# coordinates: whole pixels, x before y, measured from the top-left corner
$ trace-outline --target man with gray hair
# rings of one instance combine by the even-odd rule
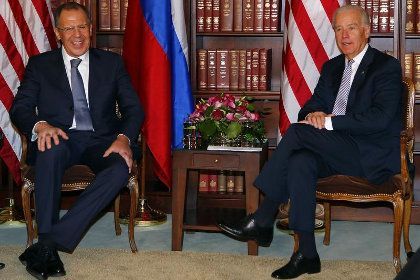
[[[399,135],[402,128],[401,116],[402,88],[402,72],[398,60],[368,45],[370,32],[369,17],[361,7],[348,5],[336,9],[333,19],[333,27],[337,45],[342,54],[326,62],[323,66],[320,77],[312,97],[299,112],[297,123],[291,125],[257,178],[254,183],[265,195],[265,199],[255,213],[233,223],[221,221],[217,224],[226,234],[242,241],[255,240],[261,246],[270,246],[273,236],[273,225],[279,205],[290,200],[289,220],[291,228],[299,238],[299,247],[287,264],[272,273],[272,278],[283,279],[291,279],[305,273],[311,274],[320,272],[321,268],[320,259],[316,249],[314,234],[314,217],[316,201],[316,183],[319,178],[340,174],[366,178],[373,183],[379,184],[400,171],[400,158]]]

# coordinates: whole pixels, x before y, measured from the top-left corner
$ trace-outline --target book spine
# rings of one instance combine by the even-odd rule
[[[212,16],[213,13],[212,2],[213,4],[212,0],[203,0],[205,1],[204,12],[204,28],[205,32],[212,32],[212,21],[213,23]]]
[[[263,0],[255,0],[254,5],[255,10],[254,15],[254,31],[257,32],[263,32],[263,15],[264,11],[263,6]]]
[[[226,175],[225,171],[221,170],[217,176],[218,182],[218,191],[221,192],[226,192],[227,184],[226,179]]]
[[[412,80],[414,80],[413,72],[414,64],[414,54],[412,53],[407,53],[405,54],[404,65],[405,65],[404,76]]]
[[[216,51],[214,50],[209,50],[207,51],[208,55],[208,60],[207,85],[207,89],[211,90],[215,90],[216,88]]]
[[[209,190],[209,175],[204,171],[200,171],[199,174],[199,192],[208,192]]]
[[[271,0],[264,0],[263,15],[263,30],[264,32],[268,32],[271,31]]]
[[[393,0],[389,0],[389,20],[388,18],[389,26],[389,32],[393,32],[394,30],[394,15],[395,5],[395,1]]]
[[[379,32],[381,33],[388,32],[389,30],[389,1],[387,0],[379,0]]]
[[[107,31],[111,30],[111,26],[110,17],[111,16],[110,9],[110,0],[99,0],[99,30],[102,31]]]
[[[239,72],[239,62],[238,51],[236,50],[229,50],[230,69],[229,78],[230,82],[229,86],[229,90],[235,91],[239,89],[239,82],[238,78]]]
[[[205,7],[205,0],[197,0],[196,5],[196,12],[197,24],[196,31],[199,32],[203,32],[205,31],[204,24],[205,15],[204,11]]]
[[[279,31],[279,23],[280,7],[279,0],[272,0],[270,9],[271,19],[270,25],[271,31]]]
[[[251,89],[251,76],[252,58],[252,54],[251,50],[247,49],[246,52],[246,90],[250,91]]]
[[[121,9],[120,4],[121,4],[120,0],[111,0],[111,30],[115,30],[117,31],[121,30]]]
[[[239,61],[238,80],[238,90],[246,90],[246,50],[242,50],[242,49],[238,51],[239,55]]]
[[[235,172],[234,179],[234,192],[237,193],[243,193],[244,191],[244,177],[242,173],[243,172]]]
[[[228,31],[233,31],[233,12],[234,14],[233,5],[233,0],[221,0],[221,31],[230,32]]]
[[[233,0],[233,30],[236,32],[240,32],[242,31],[242,27],[243,9],[242,0]]]
[[[372,18],[373,4],[373,0],[366,0],[366,11],[369,16],[369,21],[370,19],[369,25],[371,28],[372,24]]]
[[[253,32],[254,30],[254,0],[244,0],[243,3],[243,23],[242,21],[243,27],[243,31],[246,32]]]
[[[218,176],[216,172],[214,171],[210,171],[208,176],[209,182],[209,191],[212,192],[217,192],[218,190]]]
[[[420,33],[420,0],[415,0],[417,1],[416,4],[415,14],[417,15],[415,15],[416,21],[415,19],[416,25],[416,33]]]
[[[373,0],[372,5],[372,17],[371,32],[375,32],[375,33],[379,32],[379,0]]]
[[[235,178],[233,171],[228,171],[226,177],[226,192],[231,193],[233,193],[235,188],[234,178]]]
[[[252,53],[251,70],[251,90],[254,91],[258,91],[259,87],[259,50],[257,49],[252,49]]]
[[[364,9],[366,9],[366,0],[359,0],[359,1],[358,5]]]
[[[406,0],[406,22],[405,29],[407,33],[413,33],[415,30],[414,21],[415,23],[414,5],[413,7],[414,1],[418,1],[416,0]]]
[[[264,91],[268,89],[268,81],[270,80],[268,77],[268,63],[270,50],[264,49],[260,49],[259,52],[259,79],[258,90],[263,91]]]
[[[213,0],[212,7],[213,12],[212,13],[212,31],[215,32],[219,32],[220,30],[220,1],[222,0]]]
[[[413,80],[415,88],[416,94],[420,94],[420,53],[415,53],[414,56],[414,78]]]
[[[207,89],[207,74],[208,76],[207,70],[208,66],[207,59],[207,50],[204,49],[200,49],[197,51],[198,61],[197,77],[198,81],[198,88],[199,90],[203,90]]]
[[[121,0],[121,29],[124,31],[126,27],[127,7],[128,9],[128,0]]]
[[[216,88],[219,90],[229,90],[229,61],[228,50],[217,50],[216,53],[217,64],[216,79],[217,85],[216,83]]]

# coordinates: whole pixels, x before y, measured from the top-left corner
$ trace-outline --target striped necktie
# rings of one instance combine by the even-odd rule
[[[345,115],[346,111],[347,103],[351,85],[350,80],[351,82],[352,69],[352,65],[355,61],[352,59],[350,60],[349,60],[346,67],[345,67],[340,86],[335,102],[333,109],[332,114],[337,115]]]
[[[78,69],[78,65],[81,63],[82,59],[70,59],[71,67],[71,84],[73,97],[74,107],[74,111],[76,123],[76,130],[93,130],[92,121],[87,102],[82,77]]]

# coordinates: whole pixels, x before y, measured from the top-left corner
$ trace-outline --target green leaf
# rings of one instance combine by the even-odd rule
[[[247,109],[248,110],[251,112],[253,112],[255,110],[255,106],[252,104],[248,104]]]
[[[237,122],[233,122],[229,124],[226,131],[226,137],[229,139],[233,139],[237,137],[238,137],[241,132],[242,128],[240,124]]]
[[[198,124],[198,128],[202,136],[205,140],[207,140],[216,133],[217,129],[217,127],[214,121],[209,119],[205,119],[205,120],[199,123]]]

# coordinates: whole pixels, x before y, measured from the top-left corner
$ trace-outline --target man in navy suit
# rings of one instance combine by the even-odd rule
[[[27,248],[19,258],[26,267],[27,271],[39,279],[46,279],[51,276],[65,276],[65,269],[56,250],[72,252],[93,220],[115,197],[127,183],[133,160],[133,148],[136,144],[144,116],[138,97],[132,86],[120,56],[114,53],[96,49],[89,49],[92,26],[85,7],[73,2],[69,2],[58,7],[55,16],[55,35],[62,44],[62,48],[44,53],[30,58],[26,68],[24,78],[19,88],[10,112],[13,123],[25,134],[35,151],[30,155],[35,164],[36,170],[35,184],[36,218],[39,238],[37,243]],[[86,188],[72,207],[63,217],[59,219],[61,181],[66,168],[78,163],[88,165],[96,175],[94,182]],[[116,103],[121,114],[123,118],[116,117]]]
[[[291,204],[289,213],[290,227],[299,236],[299,248],[287,264],[272,273],[272,277],[279,279],[291,279],[305,273],[318,273],[321,269],[320,260],[316,249],[314,235],[314,217],[316,202],[316,181],[320,178],[336,174],[340,174],[363,177],[378,185],[400,171],[400,160],[399,135],[402,128],[401,110],[402,94],[402,76],[400,64],[396,59],[369,46],[368,41],[370,33],[369,18],[365,11],[357,6],[343,6],[335,12],[333,20],[336,42],[342,54],[326,62],[323,66],[319,80],[312,97],[299,112],[298,123],[292,124],[280,142],[269,161],[264,167],[254,183],[266,196],[256,212],[235,223],[221,221],[218,225],[228,235],[241,240],[255,240],[262,246],[269,246],[273,237],[273,225],[279,205],[286,202],[290,198]]]

